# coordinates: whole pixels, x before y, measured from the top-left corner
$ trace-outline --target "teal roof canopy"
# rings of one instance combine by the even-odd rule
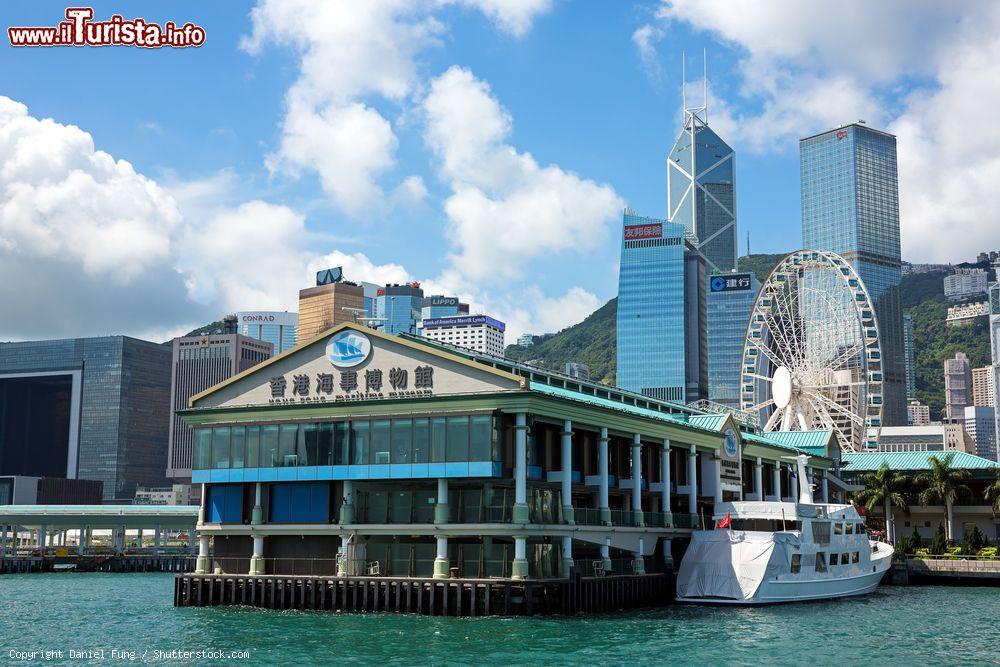
[[[941,451],[925,451],[923,452],[856,452],[843,454],[843,470],[848,473],[855,472],[867,472],[877,470],[885,463],[890,469],[902,471],[917,471],[930,469],[929,459],[933,456],[941,459],[953,454],[952,467],[969,470],[986,470],[999,467],[997,462],[962,451],[945,452]]]

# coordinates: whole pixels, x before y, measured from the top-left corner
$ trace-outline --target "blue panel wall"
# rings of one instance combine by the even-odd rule
[[[207,505],[208,523],[242,523],[242,492],[243,488],[241,484],[214,484],[207,487]]]
[[[297,482],[295,483],[275,483],[270,486],[270,508],[269,521],[276,523],[329,523],[329,484],[324,482],[312,483]]]

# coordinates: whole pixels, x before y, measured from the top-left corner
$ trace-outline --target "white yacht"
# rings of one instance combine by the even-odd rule
[[[694,532],[689,546],[682,560],[677,580],[677,602],[749,605],[827,599],[867,594],[876,588],[891,564],[893,549],[889,544],[869,539],[863,518],[853,505],[819,504],[813,502],[812,490],[807,483],[800,485],[799,502],[745,501],[716,504],[714,519],[730,523],[728,527]],[[807,455],[796,456],[799,480],[804,480]]]

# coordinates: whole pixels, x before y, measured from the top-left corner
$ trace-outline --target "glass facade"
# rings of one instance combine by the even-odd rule
[[[393,418],[328,422],[204,427],[195,429],[194,470],[318,466],[372,466],[398,464],[502,461],[500,443],[492,414],[466,415],[412,418]]]
[[[677,138],[668,158],[668,221],[680,223],[698,239],[698,249],[705,259],[708,273],[736,270],[737,261],[737,233],[735,199],[735,152],[697,116],[688,115],[686,126]]]
[[[683,225],[641,216],[630,210],[626,210],[620,267],[617,316],[617,386],[663,400],[684,401],[686,383],[685,354],[685,229]]]
[[[750,316],[760,285],[753,273],[745,274],[723,274],[707,277],[708,400],[733,409],[740,409],[740,388],[744,342]]]
[[[77,478],[102,481],[105,502],[132,501],[137,486],[157,487],[166,485],[167,444],[170,398],[171,347],[121,336],[0,344],[0,376],[61,371],[81,373],[77,473]],[[30,428],[41,428],[47,416],[40,413]]]
[[[803,243],[806,248],[837,252],[850,262],[861,278],[874,302],[881,340],[884,374],[884,401],[883,425],[906,425],[906,370],[902,314],[899,291],[901,268],[896,143],[895,136],[860,125],[851,125],[800,140],[800,155]]]
[[[274,355],[279,354],[295,347],[296,341],[298,318],[298,314],[293,312],[274,311],[237,312],[238,330],[239,334],[259,340],[272,343],[274,347]]]
[[[379,325],[385,333],[393,334],[404,333],[418,334],[418,324],[421,320],[421,311],[423,306],[424,294],[417,284],[409,285],[389,285],[379,289],[375,305],[376,317],[384,320]]]

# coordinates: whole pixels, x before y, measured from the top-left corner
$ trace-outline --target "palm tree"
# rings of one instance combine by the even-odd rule
[[[969,478],[969,471],[952,468],[951,464],[954,457],[954,451],[943,458],[932,456],[928,460],[930,469],[915,476],[914,481],[926,487],[919,495],[920,505],[927,505],[937,503],[944,503],[946,510],[946,517],[947,538],[950,542],[953,538],[953,524],[952,511],[953,505],[959,496],[971,496],[971,489],[961,481]]]
[[[891,512],[893,506],[903,509],[907,508],[906,502],[899,490],[905,482],[905,476],[901,473],[893,471],[884,462],[878,470],[866,474],[863,480],[864,488],[858,495],[858,499],[869,512],[882,504],[885,512],[887,539],[890,543],[894,542],[894,523]]]
[[[986,487],[984,495],[986,500],[992,500],[992,510],[995,515],[1000,509],[1000,467],[993,469],[997,478]]]

